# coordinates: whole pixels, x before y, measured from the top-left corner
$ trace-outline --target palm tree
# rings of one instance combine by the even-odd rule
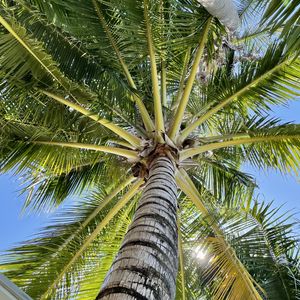
[[[9,251],[3,259],[2,271],[35,299],[175,299],[224,299],[299,299],[299,270],[297,242],[292,233],[293,224],[269,204],[260,203],[253,197],[254,179],[240,170],[241,163],[248,162],[260,168],[275,168],[283,172],[297,171],[299,166],[300,126],[271,118],[269,114],[273,105],[283,104],[298,95],[300,69],[297,38],[299,15],[296,1],[240,1],[236,12],[231,1],[222,1],[223,6],[216,6],[219,1],[173,0],[109,0],[50,0],[2,0],[0,9],[1,121],[1,172],[11,171],[22,176],[28,196],[24,207],[33,211],[49,211],[59,206],[70,195],[81,195],[81,200],[61,213],[35,238]],[[241,34],[234,33],[240,21]]]

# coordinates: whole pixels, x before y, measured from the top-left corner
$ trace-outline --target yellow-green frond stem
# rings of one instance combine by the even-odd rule
[[[156,62],[155,53],[152,36],[151,26],[149,16],[148,4],[148,0],[144,0],[144,14],[146,27],[146,31],[148,46],[151,68],[151,72],[152,86],[154,106],[155,122],[155,129],[157,133],[159,137],[163,131],[164,133],[164,122],[163,117],[162,106],[159,89],[159,85],[157,69]],[[161,136],[158,142],[162,142]]]
[[[183,249],[183,245],[181,232],[180,227],[180,216],[177,217],[178,236],[178,246],[179,258],[179,262],[180,274],[181,278],[182,300],[186,300],[186,290],[185,278],[184,263],[184,259],[183,255],[184,255]]]
[[[142,118],[144,126],[145,126],[146,130],[148,133],[152,133],[155,129],[154,123],[153,122],[148,112],[148,111],[140,97],[135,94],[134,96],[133,94],[133,100],[136,104],[139,110],[139,112]]]
[[[176,135],[179,130],[185,111],[186,107],[188,103],[189,97],[192,90],[195,78],[198,71],[198,67],[202,57],[207,39],[210,26],[211,22],[211,18],[210,17],[206,24],[200,40],[199,46],[196,53],[194,61],[189,78],[188,79],[182,96],[173,121],[170,130],[169,134],[170,138],[174,140]]]
[[[166,65],[165,61],[162,61],[161,64],[161,95],[162,103],[163,107],[167,107],[167,76]]]
[[[51,98],[79,112],[107,128],[137,148],[139,148],[141,144],[141,140],[135,136],[129,133],[120,127],[105,119],[99,117],[99,115],[95,114],[92,113],[79,105],[67,100],[63,97],[44,90],[41,91],[41,92]]]
[[[204,214],[205,216],[209,215],[209,213],[205,206],[203,204],[201,200],[198,196],[197,198],[197,194],[194,187],[186,180],[184,170],[177,170],[175,177],[177,185],[185,194],[188,197],[192,200],[194,204],[200,212]]]
[[[88,144],[71,142],[63,142],[43,141],[36,141],[36,140],[31,142],[31,143],[39,145],[43,145],[54,146],[70,148],[81,149],[98,151],[117,155],[131,159],[138,160],[138,154],[136,151],[119,148],[112,147],[106,146],[100,146],[92,144]]]
[[[180,155],[180,159],[181,161],[190,157],[192,157],[201,153],[227,147],[243,145],[244,144],[258,143],[262,143],[276,141],[283,141],[289,139],[300,139],[300,134],[299,136],[293,135],[274,135],[272,136],[261,136],[248,138],[238,139],[220,142],[213,143],[193,148],[188,149],[181,151]]]
[[[97,1],[93,0],[92,1],[101,24],[109,40],[111,45],[114,50],[117,57],[125,75],[128,82],[133,89],[137,89],[135,83],[123,58],[110,30],[105,19],[97,2]],[[154,129],[154,125],[148,112],[144,104],[138,95],[134,94],[132,97],[133,101],[137,104],[138,107],[144,124],[146,129],[148,132],[152,132]]]
[[[166,55],[165,53],[161,55],[161,72],[160,76],[161,92],[161,97],[162,105],[163,107],[167,107],[167,74],[165,56]],[[164,24],[165,20],[164,19],[164,0],[160,0],[159,10],[160,16],[160,23],[163,24]],[[162,26],[161,33],[162,38],[164,35],[164,30]]]
[[[256,85],[270,76],[275,72],[279,70],[289,63],[290,61],[291,60],[287,59],[259,77],[254,80],[250,83],[232,95],[227,98],[226,98],[220,103],[206,112],[205,114],[201,116],[194,122],[185,128],[181,133],[179,138],[181,142],[198,127],[206,121],[212,116],[218,112],[226,106],[231,103],[244,93],[250,88]]]
[[[213,136],[201,137],[201,141],[205,142],[206,143],[219,142],[217,141],[231,140],[239,138],[250,138],[250,137],[249,133],[235,133],[233,134],[229,134],[219,135]]]
[[[69,270],[76,261],[94,240],[98,235],[120,210],[137,194],[139,189],[144,182],[144,179],[138,179],[131,187],[130,189],[117,203],[107,214],[104,218],[97,226],[95,229],[83,242],[81,246],[72,258],[64,268],[58,273],[56,278],[48,288],[46,292],[41,296],[40,300],[46,300],[51,292],[56,286],[63,277],[65,273]]]
[[[124,141],[116,140],[112,139],[108,141],[114,144],[119,145],[123,147],[125,147],[129,149],[135,150],[135,147],[129,143],[128,143]]]

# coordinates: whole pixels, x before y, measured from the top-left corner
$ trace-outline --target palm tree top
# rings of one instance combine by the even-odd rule
[[[300,71],[298,34],[299,10],[297,1],[253,1],[173,0],[120,0],[10,1],[2,0],[0,10],[0,150],[0,172],[12,171],[24,179],[24,191],[28,194],[25,207],[33,211],[52,211],[69,196],[88,193],[87,198],[58,217],[39,237],[11,251],[4,264],[9,276],[36,299],[52,299],[75,296],[79,299],[92,299],[101,284],[126,231],[136,207],[138,197],[148,179],[150,163],[158,156],[169,157],[176,169],[176,182],[182,192],[179,197],[180,257],[189,257],[180,268],[178,295],[184,299],[197,299],[205,294],[207,298],[225,299],[229,295],[253,295],[248,299],[261,299],[283,286],[284,297],[292,297],[298,293],[288,275],[289,270],[298,277],[297,254],[292,250],[296,243],[289,235],[292,226],[281,217],[275,222],[270,221],[278,212],[266,203],[258,204],[252,197],[256,185],[253,177],[240,171],[240,166],[246,162],[263,169],[275,168],[285,173],[299,170],[300,126],[269,117],[273,106],[284,104],[298,96]],[[214,251],[212,267],[195,265],[190,245],[205,247],[207,242]],[[267,279],[259,268],[259,264],[283,274],[279,281],[271,276]],[[197,291],[198,282],[209,287]],[[96,263],[95,256],[104,257],[100,265]],[[283,257],[289,261],[291,268],[279,260]],[[261,257],[260,250],[267,254],[257,262],[255,257]],[[228,281],[221,280],[225,273],[230,274]],[[184,286],[190,278],[189,289]],[[223,284],[228,288],[224,293]]]

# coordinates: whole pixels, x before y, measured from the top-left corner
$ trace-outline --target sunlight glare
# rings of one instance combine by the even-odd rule
[[[197,259],[198,258],[200,260],[202,260],[206,259],[207,255],[207,252],[202,248],[204,247],[199,246],[194,249],[194,253]]]

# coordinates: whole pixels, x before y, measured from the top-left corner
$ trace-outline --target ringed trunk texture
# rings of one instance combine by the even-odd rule
[[[165,157],[159,157],[154,160],[150,166],[149,177],[138,205],[132,224],[131,224],[120,249],[103,284],[102,288],[96,299],[115,300],[171,300],[175,299],[176,285],[176,279],[178,267],[178,239],[176,219],[177,203],[177,187],[175,181],[175,167],[169,158]]]

